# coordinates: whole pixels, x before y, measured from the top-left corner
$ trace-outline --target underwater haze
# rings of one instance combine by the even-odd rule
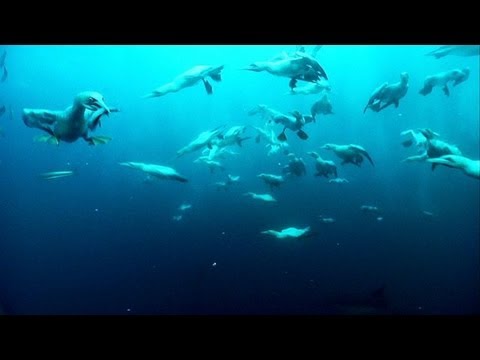
[[[422,161],[401,162],[423,150],[403,143],[405,130],[429,129],[439,135],[439,139],[457,147],[465,158],[480,160],[479,56],[426,56],[440,46],[372,45],[323,45],[314,56],[309,53],[314,46],[276,45],[90,46],[0,45],[0,54],[6,51],[4,81],[0,83],[0,129],[0,313],[46,315],[123,315],[302,314],[306,315],[385,314],[480,314],[480,181],[458,169]],[[81,138],[70,143],[36,126],[26,126],[24,109],[44,109],[40,122],[72,105],[78,93],[96,91],[113,112],[101,116],[101,124],[88,134],[112,139],[94,146]],[[315,94],[291,94],[299,88],[314,82],[271,73],[245,70],[255,62],[303,58],[304,54],[316,59],[328,77],[329,88]],[[203,77],[194,85],[161,96],[146,97],[149,93],[198,65],[224,66],[219,77]],[[397,102],[380,111],[363,110],[375,89],[385,83],[398,84],[402,72],[408,73],[408,92]],[[231,126],[246,126],[241,138],[225,148],[234,153],[218,159],[224,169],[211,169],[196,158],[209,154]],[[294,119],[293,113],[303,114],[302,130],[309,138],[287,127],[285,143],[277,139],[285,127],[252,112],[261,103]],[[441,84],[425,96],[419,93],[427,77],[455,69],[469,69],[469,78],[455,86],[448,82],[449,96]],[[324,144],[353,144],[364,147],[374,162],[346,163]],[[187,182],[156,177],[124,165],[128,162],[162,165],[175,169]],[[317,176],[312,150],[335,164],[338,176],[349,182],[333,183],[334,176]],[[220,132],[200,148],[177,157],[177,151],[192,142],[199,134],[216,129]],[[324,96],[330,100],[334,113],[316,115],[315,123],[307,121],[312,105]],[[264,231],[309,228],[306,236],[278,238]],[[284,171],[293,157],[303,160],[307,173],[296,176]],[[268,129],[275,135],[272,140],[284,148],[273,152],[254,127]],[[270,187],[258,175],[262,173],[283,176],[283,184]],[[277,202],[263,202],[247,193],[271,194]],[[225,182],[228,175],[239,176],[239,181],[223,188],[216,182]],[[364,210],[362,206],[374,206],[377,211]]]

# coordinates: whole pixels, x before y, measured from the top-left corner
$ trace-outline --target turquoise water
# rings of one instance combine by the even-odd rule
[[[256,176],[260,173],[280,174],[289,159],[281,152],[268,156],[264,142],[256,143],[253,126],[263,126],[264,120],[247,112],[261,103],[285,113],[296,110],[306,114],[321,95],[289,95],[289,79],[241,70],[252,62],[266,60],[284,51],[293,52],[296,46],[8,46],[0,46],[0,52],[7,51],[8,78],[0,85],[0,105],[7,109],[0,119],[4,135],[0,140],[0,221],[2,225],[0,247],[0,299],[7,313],[20,314],[307,314],[344,313],[339,308],[329,306],[326,299],[368,293],[384,284],[391,314],[467,314],[479,312],[479,182],[454,169],[440,167],[433,172],[426,163],[401,163],[402,158],[416,154],[414,149],[401,147],[401,131],[429,127],[471,159],[479,159],[479,57],[449,56],[439,59],[424,55],[438,46],[323,46],[316,57],[328,75],[334,115],[319,115],[316,122],[303,127],[309,138],[304,141],[287,129],[289,150],[305,160],[307,175],[290,179],[272,191]],[[93,134],[111,136],[111,142],[93,147],[82,140],[57,146],[33,141],[42,131],[24,126],[21,115],[24,108],[62,110],[71,105],[76,94],[88,90],[101,92],[107,105],[121,110],[102,119],[102,125]],[[193,162],[202,151],[176,158],[176,152],[202,132],[219,126],[248,125],[243,145],[229,147],[240,154],[221,160],[226,170],[212,173],[204,166]],[[224,65],[221,82],[211,81],[214,94],[208,95],[201,84],[158,98],[141,97],[196,65]],[[409,73],[409,90],[396,109],[393,105],[380,112],[362,112],[373,90],[384,82],[396,83],[402,71]],[[428,75],[469,66],[469,80],[451,89],[449,98],[437,87],[426,97],[418,93]],[[118,165],[129,160],[171,166],[190,180],[186,183],[146,179],[144,174]],[[325,143],[358,144],[366,148],[376,164],[345,165],[331,152],[319,148]],[[337,186],[314,174],[314,162],[307,152],[314,150],[337,165],[338,175],[350,182]],[[260,234],[265,230],[291,227],[311,227],[315,235],[304,239],[280,240]],[[278,201],[273,207],[242,196],[248,191],[273,194]],[[239,175],[241,182],[226,192],[217,190],[213,183],[225,180],[226,174]],[[37,174],[59,170],[75,171],[71,177],[46,181]],[[375,205],[382,209],[382,222],[359,211],[361,205]],[[193,205],[178,222],[173,220],[183,202]],[[336,218],[333,224],[320,223],[319,215]],[[421,211],[431,211],[435,216],[426,220]],[[276,135],[282,131],[281,125],[273,126]]]

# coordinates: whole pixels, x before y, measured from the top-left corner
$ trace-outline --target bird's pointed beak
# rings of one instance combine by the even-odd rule
[[[260,71],[259,67],[257,66],[259,65],[257,65],[253,63],[254,64],[251,64],[247,66],[240,68],[240,70],[254,71],[256,72]]]
[[[107,106],[103,99],[101,99],[97,100],[97,101],[99,108],[101,108],[105,109],[107,115],[109,115],[111,112],[110,108]]]

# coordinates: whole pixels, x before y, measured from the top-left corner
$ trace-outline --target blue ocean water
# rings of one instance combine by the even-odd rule
[[[241,70],[246,65],[294,50],[296,46],[15,46],[0,46],[7,54],[8,79],[0,85],[0,104],[8,109],[0,119],[4,135],[0,141],[0,304],[8,314],[340,314],[339,308],[326,305],[331,297],[353,298],[384,286],[389,312],[397,314],[476,314],[480,313],[479,181],[456,170],[440,166],[433,172],[426,163],[401,163],[415,151],[401,146],[401,131],[429,127],[471,159],[480,159],[479,112],[479,57],[447,57],[439,59],[424,55],[438,46],[354,46],[324,45],[317,58],[329,77],[334,115],[319,115],[317,121],[304,127],[310,138],[304,141],[287,129],[289,149],[307,163],[307,175],[291,179],[272,191],[255,175],[262,173],[280,174],[288,158],[281,153],[268,156],[264,143],[255,143],[253,129],[249,127],[242,147],[231,147],[240,154],[224,159],[225,172],[210,173],[206,167],[193,162],[201,151],[176,158],[175,153],[202,132],[223,125],[263,126],[263,120],[247,112],[260,103],[286,113],[296,110],[306,114],[321,95],[289,95],[289,79]],[[42,131],[24,126],[21,115],[23,108],[62,110],[71,105],[76,94],[87,89],[101,93],[109,106],[121,109],[105,118],[95,134],[113,137],[107,145],[90,146],[83,140],[58,146],[32,141]],[[158,98],[141,97],[190,68],[200,64],[225,65],[221,82],[212,82],[213,94],[208,96],[201,84]],[[363,110],[373,90],[383,82],[396,83],[403,71],[409,73],[409,90],[396,109],[393,105],[378,113]],[[426,76],[464,66],[470,68],[469,80],[451,89],[448,97],[437,87],[425,98],[418,93]],[[368,150],[376,165],[342,165],[333,153],[319,149],[324,143],[359,144]],[[146,181],[143,173],[118,165],[127,160],[171,166],[189,179],[188,184],[164,180]],[[313,150],[337,164],[339,175],[350,182],[338,186],[314,175],[314,161],[306,153]],[[302,228],[310,225],[315,235],[303,239],[280,240],[260,234],[267,229],[279,230],[290,226]],[[247,192],[272,193],[279,202],[273,205],[256,202],[242,195]],[[239,175],[241,182],[225,192],[216,190],[214,183],[225,180],[225,174]],[[39,179],[40,172],[74,170],[74,176],[51,180]],[[383,221],[359,211],[364,204],[381,207]],[[183,202],[193,204],[180,221],[171,220]],[[320,223],[319,215],[335,217],[335,224]],[[430,211],[436,216],[427,220],[421,211]]]

